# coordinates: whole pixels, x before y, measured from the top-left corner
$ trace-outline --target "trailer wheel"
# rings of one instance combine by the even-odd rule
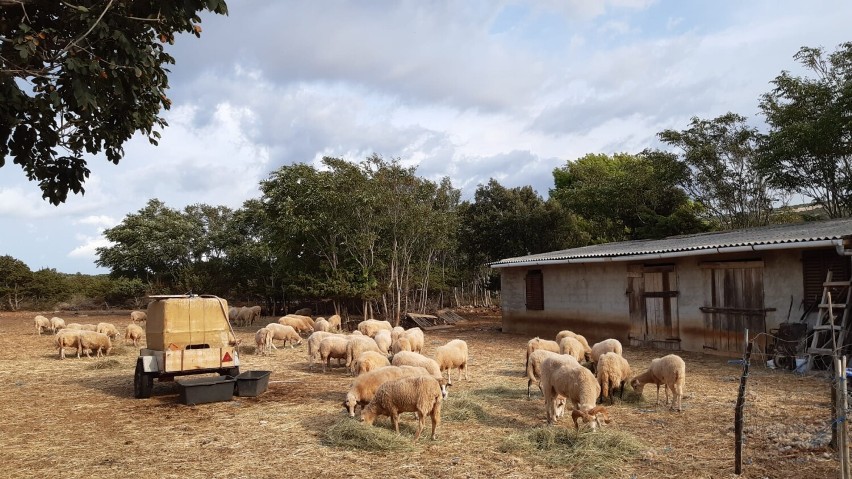
[[[225,375],[235,377],[239,375],[240,371],[238,365],[237,367],[227,368],[225,371]]]
[[[137,361],[134,377],[134,396],[137,398],[150,398],[152,393],[153,385],[153,376],[145,372],[142,362],[142,358],[138,358]]]

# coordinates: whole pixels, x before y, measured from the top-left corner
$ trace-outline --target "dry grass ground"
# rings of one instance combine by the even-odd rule
[[[428,440],[428,429],[419,443],[410,444],[415,422],[410,413],[403,416],[401,448],[383,452],[335,447],[328,434],[348,425],[341,403],[352,377],[340,367],[325,374],[307,367],[305,345],[279,350],[270,356],[256,356],[245,347],[242,370],[272,370],[269,391],[257,398],[237,398],[229,402],[189,406],[178,404],[175,383],[156,383],[152,399],[138,400],[132,397],[132,375],[138,351],[132,346],[120,346],[106,359],[58,359],[51,336],[36,336],[32,320],[36,313],[0,313],[0,463],[10,477],[142,477],[209,478],[302,476],[443,478],[448,477],[530,477],[535,474],[581,477],[595,476],[595,470],[577,468],[582,458],[559,449],[568,421],[545,429],[543,402],[538,394],[526,400],[526,381],[522,376],[526,338],[499,333],[499,316],[471,315],[455,329],[427,333],[426,353],[450,339],[461,338],[469,343],[471,380],[453,382],[436,442]],[[688,368],[683,413],[653,408],[654,387],[646,388],[644,400],[629,391],[611,410],[610,432],[639,443],[638,452],[616,462],[616,469],[604,476],[619,478],[733,478],[733,417],[740,367],[713,356],[683,353]],[[830,437],[828,387],[824,380],[755,367],[750,378],[747,408],[744,478],[836,478],[839,464],[824,446]],[[130,316],[67,316],[68,322],[112,322],[123,331]],[[624,355],[638,371],[660,352],[628,348]],[[558,445],[556,449],[539,451],[528,448],[530,440]],[[252,344],[255,327],[237,330],[245,344]],[[377,423],[388,429],[387,420]]]

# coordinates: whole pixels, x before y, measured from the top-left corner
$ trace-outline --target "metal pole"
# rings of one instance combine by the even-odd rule
[[[746,346],[744,356],[742,373],[735,411],[735,473],[739,476],[742,472],[742,466],[743,424],[743,414],[745,402],[746,381],[748,377],[750,357],[752,350],[752,343],[748,341],[748,329],[745,329],[745,336]]]
[[[847,417],[848,405],[847,384],[846,375],[847,359],[844,355],[839,361],[840,365],[839,382],[838,394],[840,399],[840,405],[838,413],[838,423],[841,440],[841,447],[840,451],[842,472],[841,470],[841,477],[849,479],[850,475],[850,461],[848,447],[848,436]]]

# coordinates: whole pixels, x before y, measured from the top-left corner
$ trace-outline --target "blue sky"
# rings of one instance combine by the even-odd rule
[[[39,189],[10,161],[0,171],[0,252],[22,260],[33,270],[49,266],[63,272],[107,273],[94,265],[94,248],[106,244],[101,233],[156,197],[175,209],[199,202],[237,208],[247,199],[259,196],[258,183],[279,166],[300,162],[317,163],[325,155],[359,161],[373,153],[417,166],[419,175],[436,180],[447,175],[467,198],[492,176],[507,186],[531,185],[544,196],[552,185],[552,170],[588,153],[636,152],[659,145],[654,134],[666,128],[684,129],[691,117],[711,118],[734,110],[761,126],[757,100],[782,70],[801,71],[792,57],[801,46],[823,46],[829,51],[849,38],[852,3],[844,1],[717,1],[589,0],[390,2],[231,0],[229,17],[204,16],[202,38],[179,37],[171,51],[177,62],[170,77],[172,109],[164,114],[170,123],[158,148],[137,137],[126,145],[126,156],[116,167],[102,157],[92,158],[86,192],[55,208],[41,200]]]

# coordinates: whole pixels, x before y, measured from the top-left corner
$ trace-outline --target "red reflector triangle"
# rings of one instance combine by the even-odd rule
[[[232,361],[232,359],[231,355],[227,352],[226,351],[222,359],[223,362],[227,362]]]

